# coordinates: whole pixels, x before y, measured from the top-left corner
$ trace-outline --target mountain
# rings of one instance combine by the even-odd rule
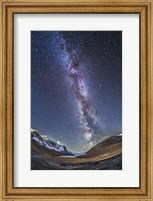
[[[45,135],[41,135],[37,130],[31,129],[31,169],[34,170],[38,170],[36,169],[43,170],[118,170],[122,169],[122,135],[116,135],[108,137],[92,148],[86,152],[84,153],[75,153],[68,150],[65,146],[53,141],[49,139],[49,137]]]
[[[39,132],[37,130],[31,129],[31,144],[32,142],[31,150],[33,154],[39,153],[37,154],[43,154],[43,151],[45,154],[45,151],[50,153],[52,155],[73,155],[65,146],[58,143],[54,142],[51,140],[50,140],[48,136],[39,134]]]
[[[107,158],[110,154],[110,156],[115,155],[122,152],[122,136],[120,133],[119,135],[111,136],[106,138],[102,141],[86,152],[86,155],[89,157],[97,155],[99,155],[103,154],[103,156],[107,156]]]

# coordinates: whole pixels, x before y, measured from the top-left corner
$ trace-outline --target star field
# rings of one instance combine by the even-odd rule
[[[44,134],[47,134],[52,140],[59,141],[67,146],[70,150],[80,152],[89,149],[107,136],[122,133],[122,31],[36,31],[32,31],[31,34],[31,126]]]

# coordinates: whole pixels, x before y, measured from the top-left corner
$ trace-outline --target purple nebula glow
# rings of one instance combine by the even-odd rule
[[[92,147],[96,142],[96,130],[101,130],[101,126],[99,121],[96,115],[96,112],[91,103],[87,89],[85,82],[85,78],[83,73],[81,69],[83,67],[80,54],[73,48],[71,44],[68,43],[61,37],[59,41],[59,49],[63,56],[63,64],[66,70],[67,74],[67,76],[71,84],[76,100],[78,107],[78,115],[81,126],[83,130],[83,135],[86,142],[88,148]]]

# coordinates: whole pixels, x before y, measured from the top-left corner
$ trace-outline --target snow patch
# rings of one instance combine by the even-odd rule
[[[121,134],[118,134],[118,136],[122,136],[122,132]]]
[[[64,145],[63,147],[62,143],[61,145],[59,141],[57,141],[57,143],[52,141],[47,137],[49,136],[44,135],[40,135],[36,130],[32,129],[31,128],[32,136],[32,140],[35,141],[40,144],[40,145],[45,147],[46,148],[50,150],[54,150],[58,152],[64,152],[72,154],[71,153],[70,151],[69,153],[68,149],[67,151]]]

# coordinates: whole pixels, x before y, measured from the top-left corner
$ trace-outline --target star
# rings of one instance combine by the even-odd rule
[[[103,137],[106,137],[114,134],[114,132],[122,132],[122,31],[32,31],[31,34],[31,115],[31,126],[40,130],[44,130],[48,133],[49,137],[53,138],[57,141],[64,142],[70,150],[81,151],[85,151],[101,141]]]

